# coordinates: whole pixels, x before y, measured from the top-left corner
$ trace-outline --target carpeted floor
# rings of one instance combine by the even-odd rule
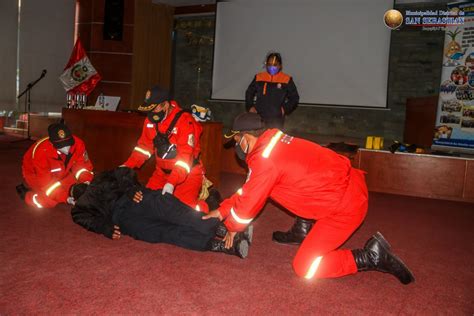
[[[271,232],[276,229],[287,229],[292,223],[292,218],[271,204],[267,205],[262,215],[256,220],[254,242],[247,259],[213,253],[199,253],[167,245],[146,244],[127,237],[114,241],[86,231],[72,222],[68,207],[63,206],[50,210],[36,210],[24,206],[15,193],[14,186],[21,181],[20,165],[22,156],[29,143],[10,144],[8,137],[0,136],[0,299],[0,314],[206,314],[272,314],[279,315],[334,314],[341,315],[432,314],[469,315],[474,314],[474,229],[474,204],[469,204],[371,193],[369,213],[364,224],[344,246],[351,248],[361,246],[370,235],[380,230],[415,274],[416,282],[405,287],[390,275],[373,272],[368,272],[342,278],[309,281],[296,277],[291,268],[291,263],[297,247],[274,244],[271,240]],[[223,175],[223,194],[229,194],[238,188],[243,180],[241,176]]]

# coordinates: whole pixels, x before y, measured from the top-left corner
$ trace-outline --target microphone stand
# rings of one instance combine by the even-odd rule
[[[17,96],[17,99],[19,99],[24,95],[26,94],[25,107],[25,111],[27,114],[27,137],[23,139],[14,141],[14,142],[18,142],[27,140],[31,140],[30,130],[30,126],[31,120],[30,122],[31,101],[31,90],[38,82],[44,78],[46,74],[46,69],[45,71],[44,69],[39,78],[32,82],[28,83],[27,87]]]

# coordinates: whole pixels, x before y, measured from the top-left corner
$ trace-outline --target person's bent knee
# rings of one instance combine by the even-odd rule
[[[297,257],[293,260],[293,268],[297,276],[307,279],[312,279],[317,277],[316,273],[321,262],[322,258],[322,256],[315,257],[314,259],[307,259],[305,260]]]

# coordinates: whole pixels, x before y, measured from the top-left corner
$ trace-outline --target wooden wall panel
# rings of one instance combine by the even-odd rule
[[[466,173],[465,184],[464,193],[464,197],[465,199],[470,200],[474,202],[474,160],[473,162],[472,160],[467,162]]]
[[[77,32],[77,36],[80,38],[84,48],[86,52],[90,51],[91,43],[92,27],[90,23],[85,23],[87,24],[76,24]]]
[[[76,0],[77,16],[77,22],[80,23],[90,23],[92,20],[92,16],[93,4],[94,0]]]
[[[93,53],[89,53],[89,57],[93,65],[100,74],[102,76],[102,80],[108,81],[131,82],[131,76],[132,56],[130,55],[111,54]]]
[[[130,109],[130,104],[132,73],[134,22],[134,6],[135,0],[124,0],[123,40],[119,41],[103,40],[103,31],[105,0],[77,0],[79,11],[78,17],[77,32],[92,63],[102,77],[102,80],[88,98],[88,105],[94,105],[98,95],[103,92],[106,95],[121,96],[121,105],[120,109]]]
[[[463,200],[463,196],[466,168],[466,160],[462,159],[450,158],[435,156],[407,154],[391,154],[391,152],[360,150],[360,169],[367,172],[366,178],[369,191],[382,192],[413,196],[457,200]]]
[[[93,17],[92,15],[93,22],[96,22],[103,23],[104,19],[105,0],[94,0],[93,13]],[[124,13],[123,24],[133,24],[134,22],[134,4],[135,0],[124,0]]]
[[[416,144],[422,146],[430,147],[432,143],[436,118],[436,114],[438,101],[438,96],[430,96],[432,97],[409,98],[407,99],[406,110],[406,115],[404,135],[404,142],[411,144]]]
[[[91,38],[90,51],[112,52],[115,53],[133,53],[133,26],[128,25],[123,27],[123,36],[121,41],[109,40],[103,40],[103,24],[92,24],[92,31]]]
[[[209,179],[213,179],[210,181],[217,181],[216,185],[218,185],[220,181],[220,173],[222,169],[222,161],[221,157],[222,153],[222,147],[220,142],[223,128],[223,124],[218,122],[208,122],[202,125],[204,126],[200,142],[201,148],[206,148],[206,150],[202,150],[201,154],[201,158],[204,163],[205,161],[205,166]]]

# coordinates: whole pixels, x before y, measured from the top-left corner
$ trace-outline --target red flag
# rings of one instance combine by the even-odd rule
[[[63,84],[64,89],[69,93],[77,94],[81,93],[90,94],[101,79],[101,77],[91,63],[85,51],[79,38],[78,37],[72,53],[63,73],[60,77],[60,79]]]

